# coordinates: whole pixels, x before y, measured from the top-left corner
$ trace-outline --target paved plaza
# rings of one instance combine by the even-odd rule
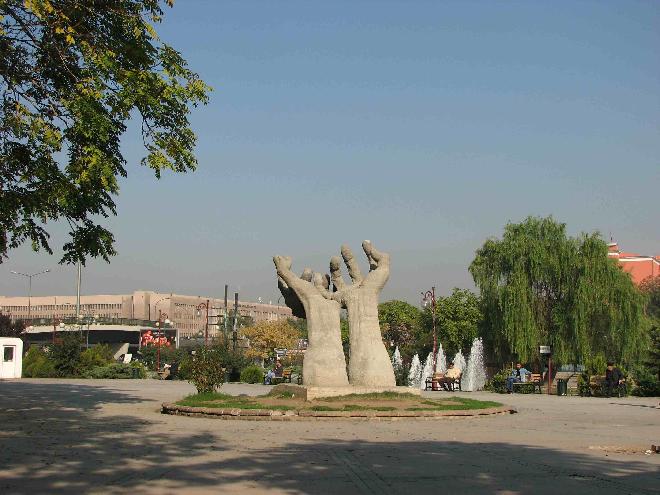
[[[194,391],[188,383],[145,380],[36,380],[0,381],[0,494],[81,493],[174,493],[403,494],[468,493],[529,494],[660,494],[660,455],[645,455],[643,451],[660,442],[660,411],[657,398],[606,399],[531,395],[457,394],[500,401],[518,408],[519,414],[465,419],[378,421],[342,420],[312,420],[287,423],[273,422],[229,421],[161,415],[158,407]],[[228,393],[259,395],[266,387],[231,384],[223,387]]]

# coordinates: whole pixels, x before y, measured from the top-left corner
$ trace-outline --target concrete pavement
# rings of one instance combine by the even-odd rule
[[[642,450],[660,442],[660,411],[657,398],[605,399],[530,395],[458,394],[471,397],[499,401],[518,408],[519,414],[481,418],[380,422],[344,420],[285,423],[229,421],[160,415],[160,403],[173,401],[195,390],[188,383],[145,380],[38,380],[0,381],[0,493],[271,493],[349,494],[356,493],[480,493],[645,494],[660,493],[660,455],[645,455]],[[268,389],[258,385],[225,384],[227,393],[258,395]],[[437,396],[444,392],[425,392]]]

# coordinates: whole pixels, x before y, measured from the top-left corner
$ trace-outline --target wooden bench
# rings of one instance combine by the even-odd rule
[[[512,388],[512,393],[515,393],[516,387],[527,387],[532,386],[532,392],[538,389],[538,393],[541,394],[542,375],[538,374],[532,373],[526,382],[514,382]]]
[[[444,376],[444,374],[440,373],[435,373],[431,377],[427,377],[425,381],[425,389],[426,391],[430,390],[435,391],[445,390],[443,385],[447,385],[450,391],[455,391],[457,386],[459,391],[461,391],[461,384],[462,372],[457,378],[452,381]]]
[[[293,369],[291,368],[285,368],[283,371],[281,376],[274,376],[271,380],[271,384],[276,385],[280,383],[291,383]]]

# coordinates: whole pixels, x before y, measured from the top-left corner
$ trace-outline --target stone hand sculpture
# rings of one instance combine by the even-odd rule
[[[378,251],[369,241],[364,241],[362,245],[370,266],[370,273],[364,278],[350,248],[344,244],[340,250],[352,281],[351,285],[345,284],[341,272],[341,258],[332,257],[330,264],[331,277],[334,285],[334,292],[324,291],[324,295],[340,303],[348,311],[350,348],[349,371],[350,384],[355,386],[384,387],[395,386],[395,376],[389,356],[382,340],[378,317],[378,298],[389,277],[390,264],[389,255]]]
[[[324,297],[323,293],[328,292],[329,278],[305,269],[301,278],[291,271],[292,261],[290,257],[275,256],[273,260],[277,270],[279,286],[287,304],[295,316],[307,318],[308,347],[305,353],[303,364],[303,384],[307,386],[332,387],[348,387],[348,380],[346,372],[346,363],[341,342],[340,323],[340,303],[334,300]]]

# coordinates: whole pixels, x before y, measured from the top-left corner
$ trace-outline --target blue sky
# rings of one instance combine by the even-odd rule
[[[84,271],[83,293],[118,293],[144,288],[220,297],[226,282],[245,299],[277,300],[272,254],[291,254],[296,270],[308,266],[322,271],[344,241],[358,249],[363,238],[392,254],[392,276],[382,299],[401,298],[417,304],[419,292],[434,285],[442,295],[455,286],[473,287],[467,267],[486,237],[500,235],[506,222],[523,220],[527,215],[550,215],[568,224],[569,233],[600,230],[607,239],[611,233],[623,249],[648,254],[660,254],[660,4],[653,2],[312,2],[235,2],[179,0],[158,29],[164,40],[178,49],[214,91],[208,106],[195,110],[191,119],[198,136],[199,170],[193,174],[167,175],[159,182],[138,165],[143,152],[137,133],[128,133],[124,142],[129,174],[117,199],[119,215],[107,222],[116,234],[119,254],[110,265],[93,260]],[[25,285],[8,271],[54,270],[34,283],[34,294],[74,293],[75,269],[26,247],[12,252],[1,268],[0,294],[21,294]],[[64,240],[55,228],[54,243]]]

